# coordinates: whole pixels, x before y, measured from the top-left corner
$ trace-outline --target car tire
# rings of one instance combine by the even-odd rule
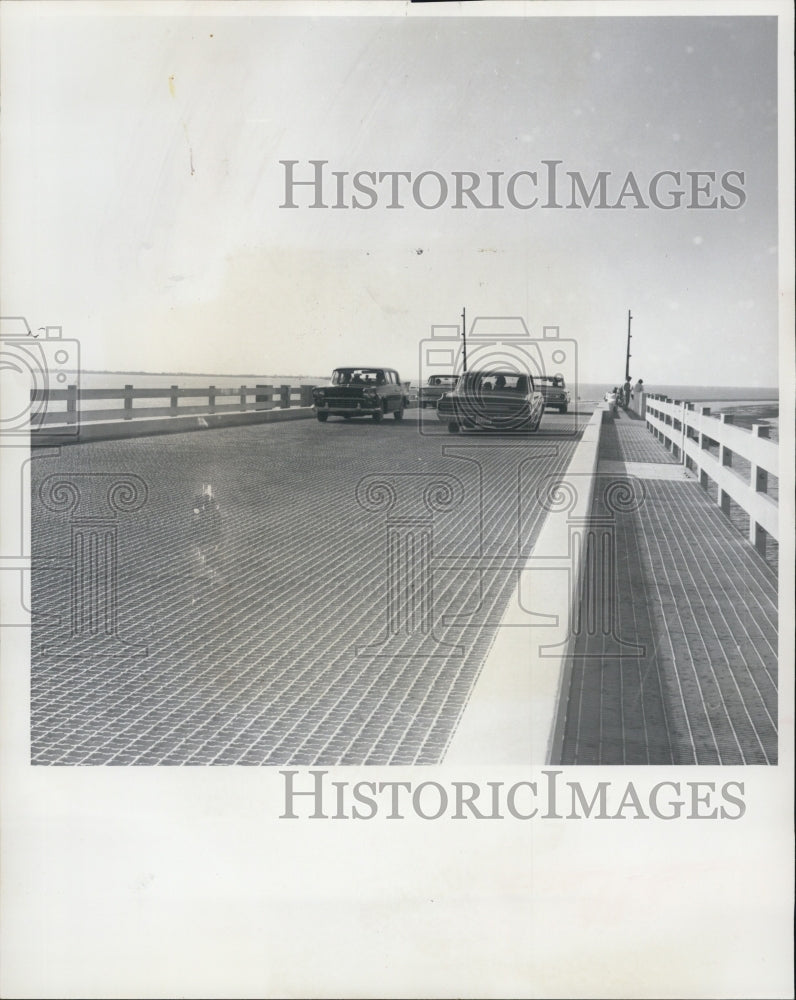
[[[567,413],[568,409],[568,405],[566,404],[564,405],[559,407],[559,412],[562,413]]]
[[[404,415],[404,407],[403,402],[399,409],[395,411],[393,415],[395,420],[398,421],[402,420]]]
[[[458,433],[460,430],[460,424],[456,421],[450,421],[448,424],[448,433]]]
[[[382,420],[384,415],[382,410],[380,409],[375,411],[374,411],[372,415],[372,419],[374,423],[380,423]]]
[[[351,420],[352,419],[352,415],[348,413],[344,413],[343,415],[343,419],[347,420]]]
[[[316,413],[316,417],[319,422],[326,422],[328,418],[328,413],[320,411]]]
[[[528,432],[533,433],[537,432],[540,426],[542,418],[542,413],[540,413],[538,417],[535,421],[528,425]]]

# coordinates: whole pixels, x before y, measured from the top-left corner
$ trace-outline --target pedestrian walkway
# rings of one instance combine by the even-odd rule
[[[640,481],[643,500],[634,511],[606,510],[605,491],[596,490],[592,518],[613,521],[617,581],[613,636],[585,630],[575,645],[565,727],[562,764],[772,764],[777,762],[777,582],[774,572],[722,513],[696,481],[651,434],[637,415],[621,411],[603,427],[599,472],[631,475]]]

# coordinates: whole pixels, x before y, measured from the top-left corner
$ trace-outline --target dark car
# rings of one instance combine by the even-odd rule
[[[445,394],[438,403],[437,414],[440,421],[447,423],[449,432],[457,432],[463,428],[479,428],[499,430],[521,430],[536,431],[539,427],[544,409],[544,397],[536,387],[532,375],[507,371],[470,371],[461,377],[455,389]]]
[[[409,402],[406,390],[397,371],[388,368],[374,367],[346,367],[334,369],[330,386],[314,388],[313,393],[313,403],[318,421],[325,422],[331,414],[348,419],[356,417],[369,417],[375,422],[380,422],[386,414],[392,413],[396,421],[402,419],[405,408]]]
[[[566,413],[570,400],[570,394],[566,387],[563,375],[537,376],[537,384],[544,397],[545,406],[556,408],[562,413]]]
[[[456,387],[459,376],[454,374],[443,374],[430,376],[426,385],[421,387],[418,394],[418,402],[421,409],[429,406],[435,407],[443,395]]]

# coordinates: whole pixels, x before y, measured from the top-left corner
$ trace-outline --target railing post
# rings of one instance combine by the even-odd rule
[[[124,419],[128,420],[132,419],[133,397],[132,398],[133,385],[127,383],[124,387]]]
[[[247,399],[246,386],[241,384],[239,392],[239,402],[240,410],[244,411],[246,408],[246,401]]]
[[[666,423],[671,428],[669,440],[667,447],[674,457],[677,458],[677,447],[675,433],[677,430],[677,421],[674,414],[670,413],[666,418]],[[678,406],[679,400],[675,399],[667,399],[666,402],[671,406]]]
[[[768,493],[768,471],[755,460],[756,450],[753,445],[751,451],[750,486],[757,493]],[[750,516],[749,534],[750,540],[762,557],[765,558],[767,546],[768,532]],[[770,438],[770,427],[767,425],[753,424],[751,429],[752,437],[766,439]]]
[[[211,385],[208,390],[209,402],[209,412],[215,412],[216,388],[214,385]]]
[[[667,416],[663,408],[667,398],[662,395],[660,399],[661,405],[659,412],[660,425],[659,430],[659,441],[665,448],[667,443],[666,429],[667,423]]]
[[[67,405],[66,420],[67,424],[75,424],[77,420],[78,392],[77,385],[72,384],[67,387]]]
[[[750,514],[749,525],[749,539],[761,556],[765,559],[768,534],[762,526],[755,521],[754,516]],[[768,486],[768,474],[766,470],[757,464],[753,457],[751,464],[750,475],[750,485],[755,492],[766,493]],[[752,435],[756,438],[769,438],[770,428],[766,425],[752,424]]]
[[[750,478],[750,484],[753,490],[762,493],[767,493],[768,489],[768,474],[765,469],[757,464],[753,459],[751,467]],[[770,434],[770,429],[767,425],[752,424],[752,437],[769,439]]]
[[[684,464],[686,468],[693,469],[694,465],[693,459],[687,454],[685,446],[686,440],[694,440],[695,436],[693,427],[689,419],[694,410],[694,404],[690,402],[685,402],[683,413],[684,435],[683,449],[684,453]]]
[[[699,447],[704,450],[707,446],[705,442],[709,440],[709,436],[704,433],[704,428],[700,426],[699,439]],[[702,417],[710,416],[711,412],[711,407],[701,406],[699,410]]]
[[[699,434],[699,446],[701,452],[707,449],[710,438],[704,431],[704,427],[701,423]],[[700,485],[707,490],[708,484],[708,475],[700,463],[698,468]],[[703,420],[711,414],[711,407],[700,406],[700,415]]]
[[[722,466],[727,467],[732,467],[733,452],[724,443],[720,436],[719,445],[719,461]],[[731,497],[719,486],[718,493],[718,503],[723,513],[729,516],[730,512],[730,505]],[[734,415],[723,413],[719,415],[722,427],[734,424]]]
[[[313,405],[313,399],[312,392],[315,387],[310,385],[302,385],[300,388],[300,405],[303,407],[309,407]]]
[[[672,451],[675,458],[682,460],[683,454],[683,438],[684,434],[683,427],[683,416],[682,412],[684,405],[682,400],[675,399],[672,404],[680,407],[680,413],[679,417],[673,416],[672,420],[673,432]],[[679,432],[679,443],[674,437],[674,432]]]
[[[171,392],[170,399],[170,416],[176,416],[178,408],[178,386],[173,384],[170,388]]]
[[[290,408],[290,386],[282,384],[279,388],[280,403],[279,404],[280,408]]]

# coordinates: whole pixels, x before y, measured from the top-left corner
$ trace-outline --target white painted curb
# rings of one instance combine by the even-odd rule
[[[43,429],[30,434],[31,447],[48,447],[97,441],[112,440],[216,429],[225,427],[314,418],[315,413],[311,406],[263,410],[237,411],[181,415],[170,417],[124,419],[96,422],[85,421],[80,424],[78,433],[68,432],[63,428]]]
[[[497,631],[497,635],[444,759],[445,765],[539,765],[559,762],[572,664],[567,655],[572,641],[570,617],[578,591],[579,580],[571,570],[570,523],[574,520],[588,521],[592,505],[602,423],[608,404],[599,404],[586,426],[567,469],[554,478],[564,493],[574,497],[573,503],[549,511],[528,561],[520,575],[520,582]],[[546,616],[547,622],[529,625],[529,611]],[[548,647],[541,656],[539,647]]]

